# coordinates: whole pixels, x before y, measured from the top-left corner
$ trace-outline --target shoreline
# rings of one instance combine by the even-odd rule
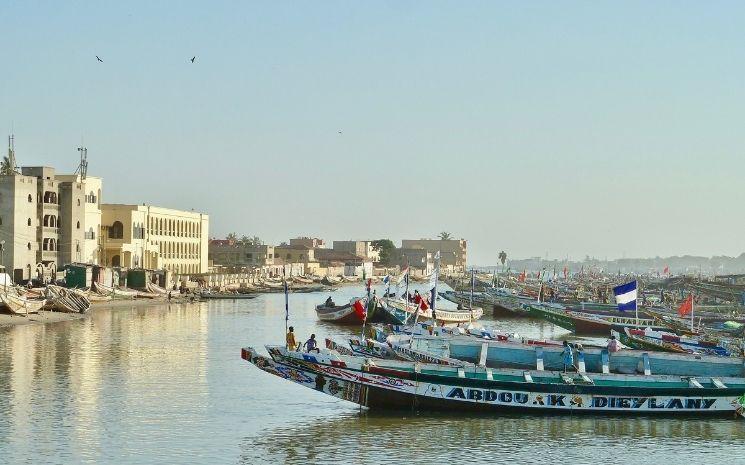
[[[0,313],[0,329],[17,326],[41,324],[50,324],[68,321],[73,321],[83,319],[89,317],[93,312],[103,309],[109,309],[156,306],[169,303],[166,299],[125,299],[105,302],[91,302],[91,308],[85,313],[71,313],[45,310],[41,310],[37,313],[32,313],[27,316],[5,313]],[[172,300],[170,303],[182,305],[184,304],[199,303],[200,301],[191,302],[184,300]]]

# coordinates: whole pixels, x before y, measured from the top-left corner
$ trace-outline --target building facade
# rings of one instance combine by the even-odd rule
[[[232,240],[211,240],[209,243],[208,257],[213,265],[222,267],[235,268],[261,267],[270,265],[274,265],[274,246],[264,245],[256,245],[244,242]]]
[[[97,264],[99,255],[96,236],[100,226],[100,207],[101,179],[76,175],[57,175],[53,167],[22,167],[17,173],[0,176],[0,260],[16,282],[24,282],[30,279],[48,281],[53,279],[58,269],[70,263],[79,262]],[[95,191],[95,200],[87,201],[87,190]]]
[[[323,239],[318,238],[302,237],[297,237],[299,238],[290,239],[290,246],[302,246],[307,247],[311,249],[320,248],[325,248],[325,243]]]
[[[374,262],[378,262],[380,259],[379,252],[373,249],[372,241],[354,241],[350,240],[348,241],[333,241],[333,250],[350,253],[362,257],[369,259]]]
[[[206,273],[208,269],[208,251],[209,217],[205,214],[145,205],[102,204],[101,237],[104,265],[116,267],[156,269],[163,269],[178,274],[193,274]]]
[[[421,249],[426,250],[434,255],[439,251],[441,255],[441,266],[443,271],[458,272],[466,271],[467,261],[467,244],[465,239],[455,240],[424,239],[418,240],[402,240],[402,249]]]

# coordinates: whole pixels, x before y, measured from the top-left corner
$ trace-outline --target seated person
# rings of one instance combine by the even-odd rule
[[[304,343],[304,347],[306,348],[306,351],[310,353],[310,352],[315,351],[316,353],[320,353],[320,349],[318,347],[317,342],[315,338],[315,334],[311,334],[310,338]]]
[[[330,307],[334,307],[335,305],[334,301],[333,301],[331,296],[330,296],[326,299],[325,304],[325,306]]]

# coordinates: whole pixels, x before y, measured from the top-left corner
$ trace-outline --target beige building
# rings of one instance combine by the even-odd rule
[[[22,167],[13,174],[0,176],[0,260],[17,283],[32,279],[51,280],[60,267],[75,262],[98,264],[98,249],[96,236],[100,226],[100,215],[99,200],[101,193],[101,179],[77,175],[57,175],[52,167]],[[93,192],[93,197],[88,196],[87,192]]]
[[[422,239],[418,240],[403,240],[401,249],[422,249],[426,250],[434,256],[439,250],[441,255],[441,264],[443,271],[465,271],[467,264],[466,241],[462,239],[458,240]]]
[[[380,259],[379,252],[373,249],[372,241],[354,241],[351,240],[347,241],[333,241],[333,250],[341,252],[346,252],[361,257],[367,258],[374,262],[378,262]]]
[[[325,248],[325,243],[323,239],[318,238],[302,237],[290,239],[290,246],[304,246],[312,249],[319,248]]]
[[[189,274],[206,273],[208,269],[208,248],[209,218],[206,214],[142,205],[105,204],[101,206],[102,215],[101,238],[103,254],[103,263],[108,266],[132,268],[163,269],[179,274]]]
[[[274,265],[274,246],[264,245],[256,245],[244,242],[229,239],[221,240],[214,239],[209,241],[209,246],[208,257],[212,264],[218,266],[232,268],[257,267],[261,267],[269,265]]]

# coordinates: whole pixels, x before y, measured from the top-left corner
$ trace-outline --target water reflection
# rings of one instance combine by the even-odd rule
[[[377,463],[390,461],[414,463],[490,461],[544,462],[550,460],[578,463],[597,462],[611,456],[628,463],[650,457],[672,457],[679,453],[696,459],[724,461],[742,452],[744,421],[629,418],[518,416],[469,416],[360,413],[359,407],[265,374],[239,358],[240,346],[278,343],[284,336],[284,297],[279,293],[246,301],[97,310],[86,319],[43,326],[0,327],[0,463],[165,463]],[[360,327],[340,327],[318,322],[313,308],[329,294],[294,294],[290,300],[290,321],[303,341],[311,332],[340,339],[359,334]],[[531,337],[564,338],[567,332],[550,324],[521,319],[499,321],[501,327]],[[361,292],[362,288],[347,287],[333,292],[334,301],[342,302]],[[487,316],[486,323],[497,324]]]
[[[597,463],[622,453],[624,463],[650,463],[649,453],[654,453],[654,462],[659,463],[666,459],[711,455],[739,454],[745,451],[745,423],[739,421],[717,420],[703,422],[695,419],[623,418],[608,418],[596,416],[537,416],[533,415],[463,416],[440,414],[393,415],[370,412],[358,414],[349,414],[332,419],[298,426],[276,428],[264,434],[245,438],[242,443],[239,464],[268,463],[379,463],[383,461],[397,463],[432,463],[435,457],[437,462],[466,463],[486,462],[491,463]],[[713,450],[702,449],[702,444],[716,445]]]

